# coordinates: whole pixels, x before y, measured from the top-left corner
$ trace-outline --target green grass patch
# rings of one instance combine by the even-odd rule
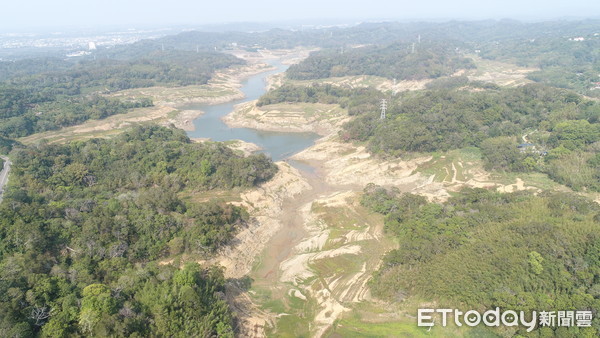
[[[285,312],[286,308],[282,300],[276,299],[272,299],[262,304],[262,308],[271,311],[271,312],[280,314]]]
[[[436,334],[441,330],[434,330],[435,328],[428,332],[426,328],[418,327],[415,323],[397,322],[391,322],[371,323],[362,321],[358,318],[354,317],[355,318],[345,318],[337,322],[332,329],[329,337],[359,337],[364,338],[371,337],[373,338],[378,337],[440,337]]]
[[[549,178],[547,174],[535,172],[527,173],[507,172],[503,173],[499,172],[493,172],[492,175],[493,179],[498,182],[506,185],[511,184],[515,184],[518,177],[523,180],[525,186],[532,186],[538,188],[542,190],[554,190],[562,187],[564,191],[565,190],[570,190],[570,189],[556,182]]]
[[[353,254],[345,254],[339,256],[322,259],[315,261],[311,264],[311,268],[316,271],[319,276],[324,277],[329,277],[333,275],[345,275],[352,274],[356,273],[362,269],[363,259],[357,259],[357,255]]]
[[[306,307],[308,302],[295,296],[290,295],[288,298],[288,304],[290,308],[291,309],[296,311],[293,312],[299,311],[303,311]]]
[[[350,208],[333,207],[329,207],[319,203],[313,203],[311,208],[312,212],[319,215],[319,218],[327,224],[329,228],[335,228],[347,230],[359,230],[364,229],[366,225],[362,219],[363,218]]]
[[[309,326],[310,328],[310,322],[309,320],[298,315],[290,314],[288,315],[284,315],[278,318],[276,325],[277,329],[272,332],[267,332],[267,337],[297,338],[306,337],[306,338],[310,337]]]
[[[236,202],[241,202],[242,200],[240,194],[244,189],[219,190],[199,191],[193,191],[188,189],[181,192],[179,196],[184,200],[185,200],[197,203],[198,202],[203,202],[215,199],[225,203]]]
[[[345,337],[376,338],[399,337],[465,337],[492,338],[501,337],[492,331],[486,328],[469,328],[465,327],[459,328],[453,325],[448,325],[447,327],[437,326],[432,327],[430,331],[428,327],[418,327],[415,321],[404,320],[385,322],[370,322],[362,320],[359,315],[355,315],[342,319],[336,322],[330,331],[328,337]]]

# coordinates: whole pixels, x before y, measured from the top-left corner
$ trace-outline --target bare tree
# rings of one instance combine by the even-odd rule
[[[90,187],[96,184],[96,176],[92,175],[87,175],[83,177],[84,184],[85,183]]]
[[[50,312],[45,306],[43,307],[35,307],[33,308],[31,313],[30,318],[35,320],[35,325],[37,326],[41,326],[43,325],[45,320],[50,317]]]

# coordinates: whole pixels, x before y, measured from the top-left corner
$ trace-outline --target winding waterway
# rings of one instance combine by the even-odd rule
[[[242,83],[241,91],[245,94],[245,98],[221,104],[212,105],[202,104],[191,104],[182,108],[188,110],[200,110],[206,113],[194,120],[195,130],[187,133],[190,138],[208,138],[214,141],[240,140],[256,144],[261,148],[260,152],[264,153],[275,161],[283,160],[311,146],[319,136],[314,133],[280,132],[263,131],[249,128],[231,128],[222,121],[222,117],[233,111],[235,105],[257,99],[266,92],[266,78],[271,75],[283,72],[289,67],[276,61],[267,62],[277,68],[251,76]]]

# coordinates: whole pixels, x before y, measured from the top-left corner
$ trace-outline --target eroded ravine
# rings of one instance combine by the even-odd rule
[[[337,319],[357,305],[371,299],[367,284],[373,273],[378,267],[385,252],[395,247],[395,243],[383,236],[383,221],[380,216],[374,215],[360,205],[360,194],[364,187],[358,179],[356,183],[332,183],[332,173],[322,161],[303,159],[317,171],[311,172],[299,172],[305,184],[304,189],[296,194],[291,194],[281,201],[281,207],[273,206],[277,211],[275,223],[279,230],[264,245],[264,249],[256,259],[251,274],[253,288],[236,299],[238,305],[245,302],[245,313],[237,312],[242,318],[242,336],[261,337],[270,333],[276,336],[291,336],[304,335],[319,337],[327,333]],[[411,190],[416,185],[412,182],[399,186],[405,190]],[[398,179],[410,173],[404,171]]]
[[[282,203],[282,208],[279,220],[281,227],[267,243],[265,251],[260,258],[259,266],[253,273],[254,278],[257,280],[257,284],[262,283],[272,283],[277,281],[280,276],[279,265],[290,256],[292,248],[304,238],[307,234],[300,208],[304,205],[327,193],[331,189],[318,174],[312,174],[301,171],[299,171],[303,178],[308,184],[309,188],[298,195],[286,198]]]

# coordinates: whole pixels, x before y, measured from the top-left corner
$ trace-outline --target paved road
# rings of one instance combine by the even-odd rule
[[[2,202],[3,197],[4,187],[8,181],[8,176],[10,169],[11,163],[8,157],[4,156],[0,156],[4,161],[4,165],[2,170],[0,173],[0,202]]]

